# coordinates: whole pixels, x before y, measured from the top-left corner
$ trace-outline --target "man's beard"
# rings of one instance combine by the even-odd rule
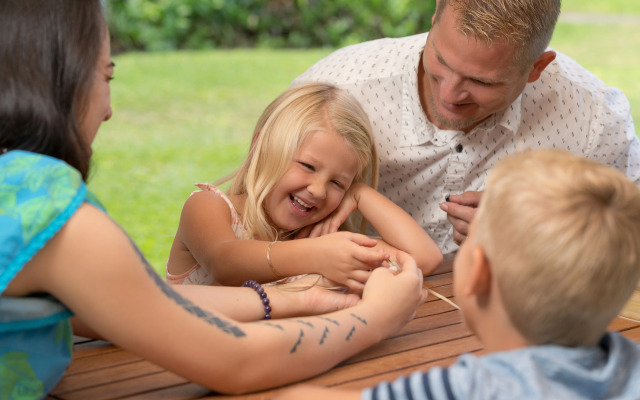
[[[439,113],[435,101],[433,94],[429,92],[429,104],[431,107],[431,114],[435,121],[433,121],[436,125],[442,129],[450,130],[463,131],[467,131],[471,127],[475,126],[480,120],[477,118],[471,118],[459,120],[457,119],[450,119],[445,117]]]

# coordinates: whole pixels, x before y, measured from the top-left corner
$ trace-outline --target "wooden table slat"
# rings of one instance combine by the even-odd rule
[[[56,387],[50,394],[59,395],[70,392],[105,384],[112,383],[116,380],[125,380],[142,376],[155,374],[164,371],[164,369],[148,361],[139,361],[135,362],[97,369],[86,372],[74,374],[69,376]]]
[[[87,388],[66,393],[58,396],[62,400],[84,400],[88,399],[95,400],[103,400],[120,399],[129,396],[140,394],[160,388],[173,386],[187,382],[187,380],[166,370],[158,373],[133,377],[125,380],[121,380],[102,384]],[[115,375],[114,379],[119,378]]]

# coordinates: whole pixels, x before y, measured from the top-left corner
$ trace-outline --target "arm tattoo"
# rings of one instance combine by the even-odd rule
[[[352,313],[350,315],[355,318],[359,321],[365,325],[368,325],[366,320],[360,317],[359,316]]]
[[[167,283],[163,281],[160,277],[150,265],[136,245],[131,241],[132,245],[138,254],[144,265],[147,273],[153,280],[156,285],[160,288],[165,295],[171,299],[189,313],[205,321],[209,324],[216,327],[226,334],[230,334],[236,337],[243,337],[247,335],[238,327],[204,310],[178,294],[177,292],[173,291]]]
[[[302,338],[304,335],[304,333],[302,329],[300,330],[300,334],[297,341],[293,347],[290,351],[291,354],[296,352],[299,345],[301,344]]]
[[[263,322],[263,324],[280,330],[283,331],[284,331],[284,328],[279,324],[271,322]]]
[[[346,338],[346,341],[349,341],[353,335],[353,333],[354,333],[356,329],[355,326],[353,326],[348,334]]]
[[[329,322],[337,326],[340,326],[339,322],[335,320],[331,319],[327,317],[316,317],[318,318]]]
[[[319,344],[322,345],[327,337],[329,332],[329,328],[327,327],[325,327],[321,338]]]
[[[307,326],[311,328],[314,328],[314,325],[309,322],[301,320],[296,320],[296,322]]]
[[[360,322],[365,325],[368,325],[366,320],[359,316],[353,313],[350,313],[351,316]],[[346,341],[349,341],[353,335],[357,327],[353,326],[350,331],[346,338]]]

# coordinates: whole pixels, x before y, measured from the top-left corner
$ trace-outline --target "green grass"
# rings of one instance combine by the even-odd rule
[[[563,12],[573,12],[596,13],[630,14],[640,14],[640,3],[636,0],[562,0],[562,8]]]
[[[640,135],[640,58],[640,53],[636,50],[640,49],[640,1],[620,0],[562,0],[562,14],[584,16],[582,23],[579,18],[564,21],[562,15],[555,31],[551,44],[556,49],[574,58],[610,86],[620,88],[626,95],[630,102],[636,133]],[[599,23],[608,15],[623,17],[623,23]]]
[[[164,267],[178,222],[182,205],[193,189],[193,182],[212,181],[232,171],[245,156],[255,122],[266,105],[289,85],[291,80],[320,58],[330,53],[329,49],[313,50],[259,50],[151,53],[133,53],[114,56],[116,64],[116,79],[112,83],[113,119],[103,125],[94,146],[94,171],[89,186],[100,197],[112,216],[127,230],[159,273],[164,276]],[[608,84],[622,89],[630,99],[637,132],[640,132],[640,69],[640,25],[573,24],[560,21],[551,45],[575,59],[592,71]],[[640,14],[640,2],[625,0],[602,1],[564,0],[564,12],[600,12]]]
[[[609,85],[619,88],[625,93],[631,104],[632,115],[634,119],[637,135],[640,131],[640,52],[635,50],[640,48],[640,25],[614,25],[566,23],[560,22],[557,27],[551,44],[554,48],[572,57]]]

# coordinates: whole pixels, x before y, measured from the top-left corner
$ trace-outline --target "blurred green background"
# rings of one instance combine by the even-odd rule
[[[94,146],[94,164],[89,186],[101,199],[109,212],[135,240],[156,270],[162,276],[183,203],[193,190],[195,182],[210,182],[234,170],[245,156],[254,124],[265,106],[289,85],[292,79],[337,47],[362,40],[385,36],[401,36],[415,30],[428,30],[432,1],[422,2],[383,0],[369,2],[361,17],[346,17],[360,2],[347,1],[321,2],[310,0],[231,1],[221,0],[112,0],[108,2],[114,46],[115,80],[111,83],[114,118],[103,125]],[[640,125],[640,2],[624,0],[564,0],[562,14],[551,46],[577,60],[608,84],[622,89],[630,100],[637,133]],[[281,27],[304,25],[311,34],[304,40],[296,30],[264,28],[260,24],[276,12],[292,21],[280,21]],[[191,25],[189,18],[180,17],[199,5],[217,22],[200,28]],[[212,32],[223,32],[226,42],[215,43],[204,39]],[[322,3],[326,8],[321,16],[301,17],[295,13],[310,13]],[[238,14],[223,22],[215,19],[234,12]],[[115,7],[134,11],[115,16]],[[376,10],[390,15],[384,20],[375,16]],[[255,3],[270,3],[272,7],[252,8]],[[199,35],[188,35],[189,30],[202,30]],[[375,29],[365,29],[367,18]],[[325,34],[331,26],[334,34]],[[229,38],[238,32],[236,40]],[[177,26],[181,33],[171,30]]]

